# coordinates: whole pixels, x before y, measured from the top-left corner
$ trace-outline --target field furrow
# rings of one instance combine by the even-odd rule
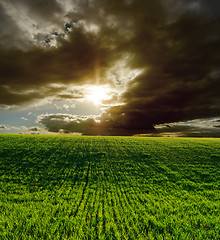
[[[11,239],[100,239],[162,239],[220,239],[220,144],[220,139],[171,138],[107,137],[60,136],[0,135],[0,240]]]

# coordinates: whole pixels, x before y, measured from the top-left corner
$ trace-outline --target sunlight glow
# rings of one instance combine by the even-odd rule
[[[104,87],[100,86],[95,86],[91,87],[91,88],[89,96],[88,94],[88,99],[94,103],[96,105],[100,105],[103,99],[104,100],[108,99],[108,96],[106,91]]]

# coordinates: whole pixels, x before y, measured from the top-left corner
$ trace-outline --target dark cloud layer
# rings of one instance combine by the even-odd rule
[[[46,114],[38,117],[38,122],[46,126],[47,130],[51,132],[63,132],[67,133],[71,132],[87,134],[97,134],[98,129],[98,125],[93,118],[94,117],[80,117],[69,114]]]
[[[31,127],[28,129],[28,130],[32,132],[39,132],[41,129],[39,127],[35,126]]]
[[[208,127],[190,126],[189,124],[189,126],[182,124],[184,125],[176,125],[169,127],[170,126],[165,126],[162,128],[157,129],[153,132],[148,134],[140,135],[141,136],[157,136],[162,137],[166,136],[175,137],[206,137],[219,138],[220,136],[220,129],[218,129],[218,126],[213,126],[212,128]]]
[[[219,138],[220,136],[220,129],[201,128],[197,127],[183,126],[173,126],[175,127],[167,128],[169,127],[165,127],[162,129],[158,129],[150,133],[142,134],[141,134],[137,136],[146,137],[196,137],[215,138]]]
[[[116,99],[121,101],[119,105],[112,106],[102,112],[99,124],[92,118],[77,120],[64,121],[65,116],[51,116],[42,117],[39,121],[51,131],[58,131],[62,129],[72,132],[82,132],[88,134],[95,132],[116,132],[136,133],[151,129],[156,124],[202,118],[220,116],[220,99],[219,95],[220,83],[220,47],[219,8],[217,1],[179,0],[171,0],[167,1],[151,0],[120,1],[112,0],[72,1],[67,13],[60,1],[30,1],[22,0],[13,2],[33,13],[33,18],[40,23],[54,22],[54,29],[47,36],[43,33],[36,38],[40,41],[43,35],[48,46],[51,40],[56,40],[56,47],[34,46],[20,49],[20,43],[13,42],[12,47],[7,46],[5,39],[15,39],[15,34],[22,42],[21,36],[24,30],[16,28],[16,22],[6,14],[5,7],[0,8],[2,21],[10,26],[12,33],[7,33],[5,25],[0,25],[0,31],[4,33],[1,41],[0,58],[0,87],[1,91],[0,104],[7,105],[18,105],[52,96],[58,96],[63,99],[72,97],[68,94],[60,93],[60,88],[51,88],[50,84],[74,84],[78,86],[86,84],[97,84],[97,70],[99,74],[99,84],[109,83],[113,86],[117,85],[113,77],[109,76],[110,69],[119,61],[128,56],[126,67],[132,70],[139,69],[143,71],[130,81],[123,81],[123,72],[117,77],[117,81],[124,84],[125,90]],[[63,16],[62,21],[56,16]],[[45,3],[49,10],[45,11]],[[55,28],[60,29],[56,33]]]
[[[101,122],[96,118],[98,117],[90,116],[78,116],[70,114],[63,114],[60,113],[56,114],[45,114],[38,116],[38,121],[36,122],[43,124],[49,132],[64,133],[81,133],[85,135],[132,135],[139,132],[137,129],[131,129],[125,126],[119,128],[110,124],[106,124],[105,122]]]
[[[127,124],[123,124],[119,127],[115,125],[104,122],[105,121],[100,122],[98,117],[90,116],[78,116],[70,114],[63,114],[59,113],[57,114],[45,114],[38,116],[38,122],[44,125],[49,132],[64,133],[81,133],[85,135],[127,135],[150,136],[165,137],[163,136],[176,137],[220,137],[220,132],[219,125],[216,125],[220,120],[211,119],[209,120],[199,120],[199,119],[189,122],[185,122],[166,124],[159,125],[152,129],[145,129],[145,133],[143,135],[143,129],[138,129]],[[34,131],[38,131],[40,127],[33,127],[28,130]]]
[[[107,113],[114,116],[114,120],[119,124],[124,122],[132,124],[133,123],[144,129],[147,123],[159,124],[160,123],[216,116],[220,114],[219,101],[219,93],[220,85],[219,72],[220,48],[220,39],[217,30],[218,23],[214,22],[202,13],[188,10],[187,12],[180,13],[174,22],[169,23],[169,18],[161,14],[158,20],[154,14],[151,19],[149,16],[143,14],[143,21],[139,22],[135,27],[136,32],[132,40],[132,44],[130,50],[135,55],[132,64],[137,67],[139,66],[146,67],[145,72],[130,82],[127,90],[122,97],[125,105],[109,109]],[[150,21],[148,25],[145,24]]]
[[[167,122],[182,121],[190,119],[203,118],[220,115],[220,100],[219,96],[220,82],[219,66],[220,54],[220,37],[218,29],[218,23],[208,16],[205,15],[205,11],[198,12],[189,9],[185,12],[179,12],[174,22],[169,23],[169,18],[164,14],[160,14],[159,18],[155,15],[151,16],[143,14],[143,19],[135,25],[135,33],[130,46],[130,51],[135,55],[132,64],[136,67],[146,67],[144,73],[140,75],[131,82],[129,84],[127,91],[123,93],[122,98],[125,105],[108,109],[106,114],[109,115],[114,125],[134,127],[144,130],[150,123],[157,124]],[[160,1],[154,1],[157,9]],[[146,10],[142,4],[144,13]]]

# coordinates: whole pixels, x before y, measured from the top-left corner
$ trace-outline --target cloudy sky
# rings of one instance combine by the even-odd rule
[[[220,2],[216,0],[97,0],[0,0],[0,133],[36,132],[45,133],[72,133],[114,135],[152,134],[161,135],[198,136],[220,136]]]

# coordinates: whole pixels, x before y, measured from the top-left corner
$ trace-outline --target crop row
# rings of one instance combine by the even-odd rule
[[[220,227],[219,223],[220,207],[219,190],[220,182],[219,139],[195,139],[115,137],[84,137],[62,136],[36,136],[0,135],[0,229],[0,239],[220,239]]]

